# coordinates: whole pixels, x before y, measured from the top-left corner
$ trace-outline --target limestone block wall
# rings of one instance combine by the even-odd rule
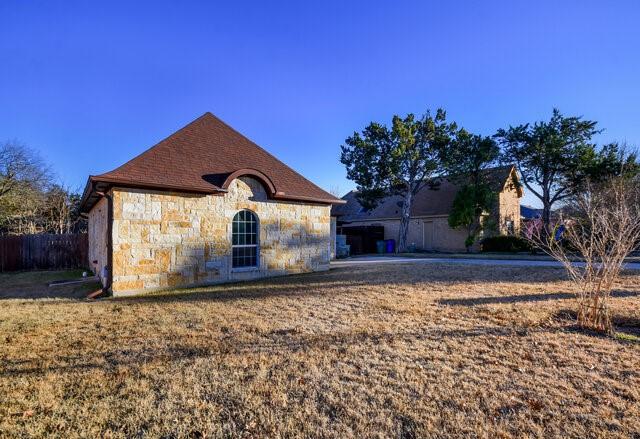
[[[106,282],[104,270],[107,264],[107,232],[108,228],[107,225],[108,207],[106,198],[102,198],[95,205],[88,214],[88,263],[91,268],[100,278],[104,286]]]
[[[507,226],[507,221],[513,221],[514,227],[514,232],[518,233],[520,229],[520,198],[518,195],[518,190],[513,182],[509,182],[505,187],[503,191],[499,193],[498,206],[499,227],[499,231],[502,235],[508,233]]]
[[[113,279],[112,288],[114,293],[214,283],[328,269],[330,257],[330,206],[277,202],[269,199],[261,183],[253,178],[241,177],[232,182],[225,195],[200,195],[129,189],[113,188]],[[259,221],[259,267],[250,269],[232,269],[231,252],[232,218],[241,209],[248,209],[256,214]]]

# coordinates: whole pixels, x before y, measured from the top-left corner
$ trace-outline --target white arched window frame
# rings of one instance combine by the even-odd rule
[[[259,263],[259,224],[257,215],[249,210],[241,210],[235,214],[232,223],[232,268],[237,269],[248,269],[258,267]]]

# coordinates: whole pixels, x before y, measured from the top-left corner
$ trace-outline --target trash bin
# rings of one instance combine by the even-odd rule
[[[395,240],[393,239],[389,239],[385,241],[386,243],[386,253],[394,253],[395,251]]]
[[[376,242],[376,245],[377,253],[381,254],[385,252],[385,242],[384,240],[380,240]]]

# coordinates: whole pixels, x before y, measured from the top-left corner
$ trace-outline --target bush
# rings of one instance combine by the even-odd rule
[[[481,252],[531,252],[532,248],[529,242],[523,238],[511,235],[502,235],[498,236],[494,236],[486,238],[481,241]]]

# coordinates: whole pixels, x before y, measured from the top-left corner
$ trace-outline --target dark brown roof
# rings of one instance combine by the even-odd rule
[[[326,204],[343,202],[306,179],[262,148],[254,143],[210,113],[205,114],[131,160],[112,171],[96,176],[90,176],[83,197],[82,205],[83,211],[89,211],[98,198],[97,191],[102,191],[110,186],[150,188],[199,193],[223,193],[234,178],[246,174],[253,175],[261,180],[273,199],[300,201]]]
[[[333,206],[331,214],[338,217],[341,222],[389,219],[399,219],[401,212],[402,196],[389,196],[380,201],[376,208],[369,210],[363,209],[356,197],[357,191],[351,191],[342,198],[347,204]],[[448,215],[459,187],[444,177],[436,189],[431,189],[427,185],[417,193],[412,204],[411,217]],[[497,192],[502,191],[509,178],[515,170],[512,165],[488,169],[488,179],[493,190]]]

